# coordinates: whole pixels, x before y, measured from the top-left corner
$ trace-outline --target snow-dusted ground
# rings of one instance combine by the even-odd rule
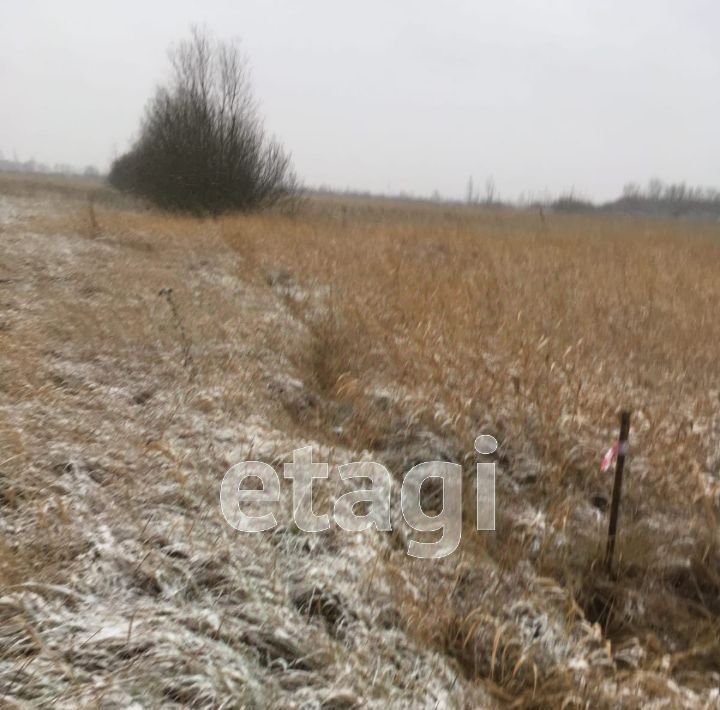
[[[371,454],[337,448],[330,439],[317,441],[300,423],[314,399],[298,366],[313,337],[287,307],[287,279],[273,274],[266,279],[242,278],[242,256],[228,247],[210,221],[203,236],[161,233],[110,210],[100,215],[100,235],[87,228],[87,203],[0,195],[0,696],[4,705],[73,707],[426,708],[493,707],[502,702],[480,681],[467,680],[455,659],[420,641],[404,615],[403,599],[416,600],[449,582],[469,612],[471,649],[493,679],[527,674],[548,679],[561,670],[577,677],[578,696],[568,698],[568,708],[585,706],[583,693],[593,682],[608,707],[650,705],[654,696],[658,707],[712,707],[718,693],[681,689],[660,672],[624,686],[614,667],[623,652],[624,668],[636,668],[644,650],[635,642],[613,656],[598,627],[590,625],[564,589],[537,575],[527,560],[500,576],[491,560],[454,560],[423,567],[406,562],[402,527],[394,534],[351,535],[335,528],[321,535],[303,535],[290,525],[290,488],[284,484],[280,525],[269,534],[241,535],[224,523],[219,506],[220,481],[230,465],[251,458],[282,464],[293,450],[310,444],[316,461],[346,463]],[[510,510],[517,533],[541,541],[545,532],[543,513],[530,509]],[[437,625],[442,632],[446,601],[437,605]]]
[[[316,460],[352,461],[354,456],[297,436],[281,397],[303,389],[287,357],[308,336],[269,288],[240,281],[236,255],[211,233],[205,243],[160,243],[151,236],[117,232],[91,239],[59,223],[56,231],[39,231],[25,219],[54,209],[49,201],[1,197],[0,202],[0,362],[0,446],[2,591],[0,595],[0,694],[5,704],[122,707],[453,707],[491,703],[481,689],[465,685],[448,659],[411,641],[395,624],[394,594],[377,565],[389,547],[385,538],[342,535],[299,536],[282,520],[272,535],[242,535],[226,525],[219,511],[219,485],[226,468],[247,457],[281,460],[300,445],[313,445]]]

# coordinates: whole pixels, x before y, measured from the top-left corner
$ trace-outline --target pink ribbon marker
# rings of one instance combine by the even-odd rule
[[[619,442],[616,442],[605,454],[601,462],[600,468],[601,472],[607,472],[611,467],[617,458],[619,450]]]

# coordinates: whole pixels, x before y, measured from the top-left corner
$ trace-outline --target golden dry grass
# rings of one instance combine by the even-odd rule
[[[713,225],[380,203],[316,201],[299,218],[251,217],[221,222],[223,233],[259,274],[285,269],[302,289],[289,299],[312,327],[317,342],[308,363],[319,389],[332,399],[351,403],[354,413],[340,438],[350,448],[392,449],[398,425],[432,431],[460,445],[472,465],[472,441],[481,432],[493,433],[502,443],[503,468],[498,496],[498,533],[479,541],[470,521],[463,543],[471,560],[487,555],[502,569],[530,560],[536,572],[563,588],[618,647],[635,639],[645,655],[639,669],[656,669],[670,657],[670,672],[694,685],[714,684],[720,671],[718,512],[720,473],[720,364],[717,357],[720,338],[720,227]],[[408,604],[408,624],[461,659],[469,675],[498,676],[478,659],[488,652],[486,643],[471,651],[473,603],[483,595],[488,581],[480,578],[466,600],[454,602],[430,578],[426,605]],[[616,435],[618,410],[633,410],[632,457],[626,477],[617,554],[620,579],[608,581],[600,565],[608,518],[590,505],[592,497],[610,498],[611,475],[598,472],[599,458]],[[515,699],[539,698],[536,685],[543,682],[548,707],[575,685],[555,668],[541,677],[521,673],[527,647],[515,639],[514,670],[501,672],[501,682]],[[527,482],[507,483],[530,459],[535,470]],[[376,405],[378,391],[394,393],[393,413]],[[527,509],[541,515],[541,530],[527,528]],[[514,599],[511,586],[501,596],[506,604]]]
[[[692,707],[711,700],[720,679],[718,512],[720,463],[720,376],[717,354],[720,332],[720,229],[717,225],[574,216],[346,199],[309,199],[295,215],[265,214],[203,221],[132,208],[111,194],[88,202],[85,186],[76,187],[54,206],[24,217],[23,229],[46,236],[73,234],[124,255],[89,274],[77,265],[84,298],[58,284],[36,320],[0,334],[11,369],[0,394],[64,415],[64,433],[99,458],[108,436],[117,436],[116,446],[145,452],[145,429],[157,440],[153,455],[163,459],[162,495],[191,500],[184,492],[212,450],[181,454],[173,420],[190,427],[198,410],[209,406],[215,419],[206,421],[199,440],[228,418],[262,413],[291,440],[314,440],[332,449],[376,455],[399,477],[415,436],[427,434],[444,443],[472,480],[475,436],[489,432],[499,439],[497,533],[475,532],[469,496],[462,547],[449,559],[431,564],[407,559],[400,538],[378,555],[361,588],[391,588],[400,618],[393,620],[422,646],[454,658],[464,681],[490,691],[499,703],[523,707],[609,707],[644,707],[654,700]],[[29,501],[39,507],[24,551],[0,538],[0,571],[5,585],[54,581],[83,549],[59,498],[44,510],[39,506],[50,479],[38,468],[38,481],[21,477],[18,458],[4,468],[19,473],[4,490],[12,510]],[[67,381],[48,386],[45,358],[49,343],[64,343],[79,363],[98,354],[127,373],[139,394],[149,381],[164,383],[132,429],[93,393],[69,392]],[[591,502],[610,496],[611,476],[598,472],[599,459],[617,434],[617,411],[633,409],[632,452],[626,476],[617,553],[617,579],[608,579],[601,566],[608,517]],[[271,403],[260,364],[270,357],[301,379],[308,395],[299,402]],[[9,424],[2,429],[3,458],[30,456],[26,440],[42,438],[40,413],[31,436]],[[186,336],[156,291],[172,285]],[[133,491],[114,482],[135,526]],[[95,406],[108,421],[101,427],[86,421]],[[280,297],[288,315],[263,316]],[[198,367],[197,381],[182,365],[189,353]],[[230,271],[247,287],[224,287]],[[0,266],[21,263],[17,255],[0,255]],[[205,389],[219,394],[209,405]],[[99,429],[106,439],[91,443]]]

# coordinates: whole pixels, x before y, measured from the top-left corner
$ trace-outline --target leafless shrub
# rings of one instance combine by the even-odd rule
[[[194,28],[190,39],[183,41],[171,54],[173,73],[170,85],[159,88],[148,106],[138,141],[130,151],[114,161],[109,178],[112,184],[121,189],[146,197],[164,209],[215,214],[234,210],[245,211],[269,206],[293,195],[296,190],[296,182],[289,158],[280,145],[267,138],[261,124],[251,89],[247,62],[235,43],[215,40]]]

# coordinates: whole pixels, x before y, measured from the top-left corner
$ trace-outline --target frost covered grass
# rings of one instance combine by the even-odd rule
[[[717,522],[720,429],[717,360],[720,250],[718,226],[589,218],[354,200],[310,199],[296,215],[270,214],[207,221],[163,215],[100,193],[89,199],[86,186],[16,188],[0,182],[0,694],[7,705],[178,707],[709,707],[716,703],[720,672]],[[389,534],[305,534],[286,524],[270,535],[240,536],[223,522],[217,502],[221,477],[230,464],[253,457],[279,466],[302,445],[312,445],[316,460],[339,464],[362,458],[384,461],[397,477],[421,460],[441,458],[462,462],[467,474],[467,525],[459,551],[442,561],[410,560],[401,523]],[[600,569],[611,480],[598,472],[599,458],[613,440],[620,407],[633,408],[632,444],[618,539],[618,578],[610,581]],[[482,432],[498,438],[498,531],[492,534],[473,531],[473,439]]]
[[[312,437],[303,420],[316,406],[297,366],[312,338],[265,282],[259,285],[241,277],[243,258],[225,243],[215,222],[179,220],[149,212],[121,210],[97,200],[93,223],[85,189],[58,200],[55,191],[2,195],[0,236],[0,703],[5,707],[156,707],[331,708],[484,704],[484,689],[454,680],[457,671],[440,651],[420,647],[402,628],[386,575],[377,573],[388,544],[383,538],[304,535],[287,524],[266,536],[242,537],[226,525],[218,507],[222,475],[235,462],[256,457],[280,466],[297,446],[311,445],[323,460],[346,462],[357,454]]]

